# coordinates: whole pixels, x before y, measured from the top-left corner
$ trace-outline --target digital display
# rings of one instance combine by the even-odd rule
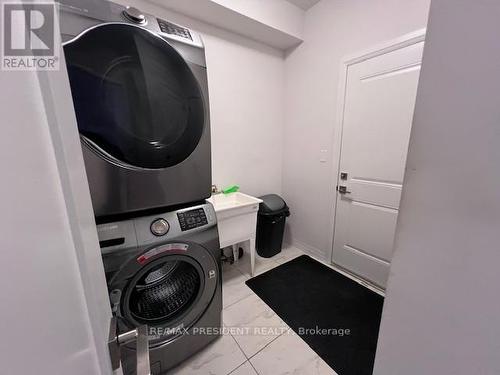
[[[192,229],[208,224],[207,218],[205,212],[203,208],[199,208],[191,210],[177,213],[177,215],[180,225],[182,231],[184,231]]]

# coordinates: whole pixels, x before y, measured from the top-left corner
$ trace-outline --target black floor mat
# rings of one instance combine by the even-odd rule
[[[247,281],[247,285],[264,301],[331,367],[340,375],[367,375],[372,374],[383,302],[383,297],[307,256],[304,255]],[[316,329],[330,329],[329,332],[320,332]]]

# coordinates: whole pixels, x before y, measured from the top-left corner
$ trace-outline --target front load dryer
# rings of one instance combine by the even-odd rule
[[[137,215],[148,210],[187,204],[202,201],[211,195],[211,153],[208,90],[204,48],[199,35],[193,31],[135,9],[100,0],[62,0],[60,4],[60,19],[65,58],[95,215],[99,218]]]
[[[123,333],[144,324],[149,326],[150,360],[153,375],[161,374],[201,349],[220,335],[222,306],[220,250],[214,209],[209,203],[175,211],[99,225],[98,231],[112,309],[118,320],[119,331]],[[135,369],[136,353],[133,345],[122,348],[124,374],[133,374]]]

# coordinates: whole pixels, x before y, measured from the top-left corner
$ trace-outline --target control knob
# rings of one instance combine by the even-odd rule
[[[152,233],[156,236],[162,236],[168,233],[170,226],[168,222],[164,219],[160,218],[155,220],[151,223],[150,229]]]
[[[123,13],[127,19],[135,23],[141,24],[145,23],[146,19],[144,14],[138,9],[134,7],[127,7],[123,12]]]

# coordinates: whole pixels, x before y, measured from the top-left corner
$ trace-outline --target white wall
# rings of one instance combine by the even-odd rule
[[[107,296],[105,280],[81,153],[66,153],[80,148],[76,122],[70,105],[69,83],[59,79],[66,71],[38,75],[33,72],[1,72],[0,76],[2,125],[3,134],[0,138],[0,168],[2,172],[0,191],[2,214],[0,218],[2,259],[0,283],[3,289],[0,316],[2,338],[0,342],[0,371],[1,375],[34,374],[110,374],[110,366],[106,351],[106,343],[111,313]]]
[[[286,0],[225,0],[212,0],[212,1],[252,18],[260,22],[270,26],[278,30],[281,30],[301,39],[303,30],[304,11]]]
[[[460,375],[500,375],[500,271],[500,168],[500,111],[498,90],[500,86],[500,51],[498,46],[500,3],[488,0],[433,0],[417,100],[393,259],[384,308],[374,371],[375,375],[419,375],[423,374]]]
[[[336,125],[338,84],[341,62],[344,56],[353,54],[375,45],[425,27],[430,0],[381,0],[377,1],[355,0],[323,0],[306,12],[305,24],[303,35],[304,43],[288,53],[286,60],[286,97],[285,101],[286,117],[283,176],[283,194],[291,209],[292,215],[289,220],[286,240],[307,249],[328,260],[331,258],[331,246],[333,234],[333,210],[335,191],[335,181],[333,172],[336,167],[333,163],[334,126]],[[327,162],[320,163],[320,150],[327,150]]]
[[[278,50],[165,9],[143,0],[122,0],[122,4],[135,6],[144,11],[200,31],[206,47],[211,115],[213,178],[213,183],[221,187],[233,184],[239,184],[242,191],[256,195],[260,195],[273,192],[281,193],[282,163],[282,147],[284,116],[284,66],[283,53]]]

